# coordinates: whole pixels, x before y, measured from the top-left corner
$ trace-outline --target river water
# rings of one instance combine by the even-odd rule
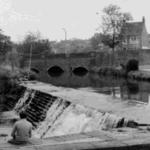
[[[99,74],[87,74],[83,76],[80,76],[72,74],[65,74],[65,73],[60,76],[56,77],[49,77],[48,82],[56,86],[61,86],[65,88],[70,87],[68,88],[73,88],[87,91],[91,92],[95,92],[101,94],[113,96],[113,98],[118,98],[122,101],[127,101],[125,100],[141,103],[147,104],[149,102],[150,88],[150,82],[146,82],[131,80],[129,80],[121,78],[117,78],[108,76],[108,77],[97,75]]]
[[[95,93],[99,95],[103,95],[108,97],[106,98],[110,100],[106,100],[104,101],[108,103],[103,103],[101,104],[101,108],[106,108],[106,112],[108,110],[112,111],[107,107],[110,107],[112,104],[116,110],[112,109],[113,113],[115,113],[122,116],[130,118],[143,123],[150,123],[150,82],[145,82],[133,80],[122,79],[118,78],[101,76],[97,74],[87,74],[83,76],[79,76],[74,74],[65,74],[65,73],[60,76],[56,77],[49,77],[49,78],[48,82],[54,85],[58,86],[62,86],[65,88],[71,87],[72,88],[78,89],[85,92],[93,94]],[[120,104],[122,105],[120,108]]]

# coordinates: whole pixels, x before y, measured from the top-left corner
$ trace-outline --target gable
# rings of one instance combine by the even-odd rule
[[[124,24],[121,30],[121,34],[124,35],[141,35],[143,31],[144,25],[144,23],[142,22],[129,22],[131,23],[127,22],[129,23],[124,23]]]

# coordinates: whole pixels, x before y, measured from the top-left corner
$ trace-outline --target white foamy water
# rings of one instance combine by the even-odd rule
[[[66,101],[67,100],[57,97],[55,97],[49,96],[49,101],[51,104],[47,110],[47,107],[41,106],[40,102],[35,104],[37,96],[35,91],[28,89],[27,89],[23,95],[19,100],[15,107],[15,110],[19,112],[23,110],[27,111],[29,116],[28,117],[32,119],[34,122],[35,114],[38,112],[35,112],[34,107],[39,107],[40,109],[36,111],[41,111],[41,114],[46,111],[46,116],[44,120],[37,123],[36,121],[37,126],[33,133],[35,137],[40,138],[45,138],[55,136],[65,135],[69,134],[85,132],[99,130],[107,129],[111,128],[115,128],[118,122],[121,118],[109,113],[99,111],[99,110],[79,104],[74,103]],[[41,104],[44,99],[42,98],[42,94],[40,94],[41,98]],[[34,98],[35,96],[36,94],[36,98]],[[44,98],[44,93],[43,96]]]
[[[16,104],[14,108],[15,112],[16,111],[23,109],[26,109],[23,107],[27,107],[27,105],[26,104],[29,99],[29,95],[31,98],[31,100],[34,96],[35,92],[31,92],[33,91],[30,89],[26,89],[23,95]],[[29,103],[28,104],[29,106]]]
[[[56,121],[53,125],[44,135],[45,136],[40,136],[40,137],[45,138],[53,136],[56,136],[65,135],[77,133],[86,132],[106,129],[115,128],[118,122],[121,118],[110,114],[108,113],[102,113],[98,111],[93,109],[87,108],[81,105],[76,105],[72,104],[74,105],[70,105],[61,115]],[[40,128],[37,129],[42,133],[44,131],[44,127],[47,126],[44,121],[42,125]],[[38,132],[36,129],[35,134]],[[37,136],[38,138],[39,136],[39,135]]]

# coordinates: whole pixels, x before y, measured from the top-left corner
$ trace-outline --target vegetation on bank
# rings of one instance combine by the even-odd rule
[[[38,79],[37,74],[35,72],[27,70],[28,69],[22,69],[18,68],[12,69],[12,67],[10,66],[5,66],[1,65],[0,68],[0,79],[4,79],[5,81],[5,79],[10,82],[14,84],[17,84],[21,82],[21,81],[34,80]]]
[[[126,65],[121,65],[119,68],[110,66],[111,67],[94,67],[89,71],[93,73],[98,73],[99,75],[108,76],[128,78],[131,79],[145,81],[150,81],[150,72],[146,71],[139,70],[139,64],[137,60],[133,59],[132,59],[128,61]]]

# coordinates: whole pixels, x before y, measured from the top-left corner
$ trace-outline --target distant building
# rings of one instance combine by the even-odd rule
[[[150,44],[150,34],[148,34],[149,46]]]
[[[147,30],[145,24],[145,18],[143,17],[141,22],[124,22],[124,24],[122,28],[121,33],[122,40],[121,45],[124,50],[129,50],[144,49],[148,49],[150,48],[149,35],[147,32]]]

